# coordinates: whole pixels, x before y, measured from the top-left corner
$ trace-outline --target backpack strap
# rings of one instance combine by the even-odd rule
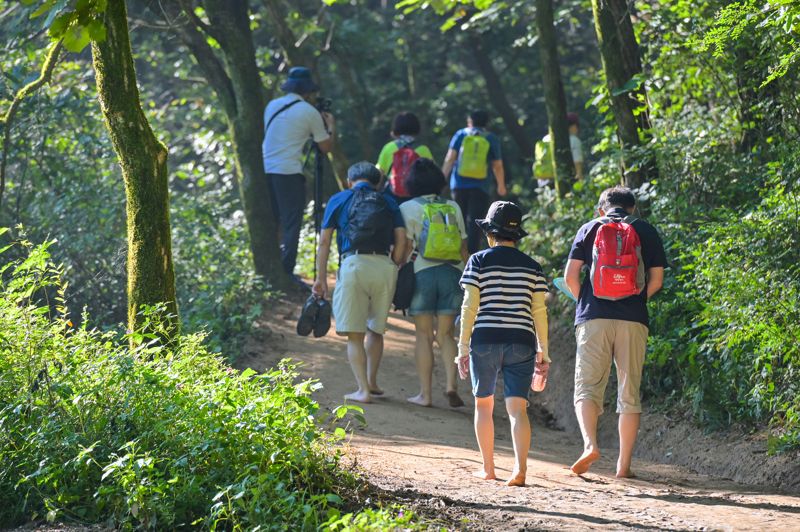
[[[264,134],[265,136],[271,124],[276,117],[280,114],[296,104],[305,100],[300,99],[292,101],[282,107],[271,116],[264,129]]]

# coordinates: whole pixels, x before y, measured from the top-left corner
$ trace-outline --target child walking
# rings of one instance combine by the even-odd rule
[[[516,248],[516,243],[527,234],[521,227],[522,211],[513,202],[497,201],[491,205],[485,219],[476,220],[476,224],[485,232],[490,247],[471,256],[460,279],[466,295],[461,309],[461,326],[457,361],[461,378],[471,375],[472,391],[475,398],[474,427],[484,467],[474,475],[486,480],[496,479],[494,461],[494,431],[493,414],[495,390],[498,372],[503,374],[505,404],[510,420],[515,460],[514,469],[507,485],[524,487],[531,436],[530,422],[527,413],[527,399],[537,361],[549,363],[548,348],[548,321],[544,298],[548,289],[540,264]]]

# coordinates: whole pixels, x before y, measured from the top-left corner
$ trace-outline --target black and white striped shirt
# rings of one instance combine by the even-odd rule
[[[462,275],[461,282],[462,286],[471,285],[480,289],[480,302],[470,344],[518,343],[528,345],[535,345],[535,330],[531,310],[533,293],[548,291],[547,284],[540,264],[514,247],[498,246],[477,253],[471,256]]]

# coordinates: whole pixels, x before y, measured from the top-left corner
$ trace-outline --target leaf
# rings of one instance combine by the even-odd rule
[[[74,25],[65,32],[63,38],[64,45],[66,49],[72,52],[77,53],[81,52],[89,43],[91,39],[88,29],[84,26]]]
[[[47,0],[40,5],[30,16],[31,19],[36,18],[42,15],[47,12],[54,6],[55,0]]]
[[[106,37],[106,27],[101,19],[94,19],[89,23],[88,28],[89,35],[92,41],[99,42],[104,41]]]
[[[346,436],[346,431],[341,427],[337,427],[334,431],[334,436],[339,439],[344,439]]]
[[[618,88],[611,91],[612,96],[618,96],[630,92],[637,90],[641,84],[641,78],[633,77],[621,87]]]

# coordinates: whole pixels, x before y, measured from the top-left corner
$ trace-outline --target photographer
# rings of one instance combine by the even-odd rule
[[[288,78],[280,87],[286,94],[269,102],[264,111],[264,137],[262,148],[264,170],[271,185],[273,209],[277,212],[281,229],[281,258],[284,270],[292,276],[295,268],[300,231],[306,202],[305,179],[303,172],[303,148],[310,137],[324,154],[332,148],[335,122],[332,115],[324,110],[315,106],[319,89],[312,79],[310,70],[304,67],[294,67],[289,70]]]

